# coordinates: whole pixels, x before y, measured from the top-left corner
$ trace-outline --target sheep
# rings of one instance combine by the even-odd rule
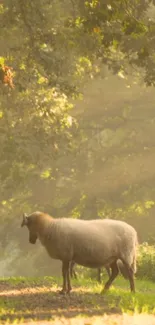
[[[75,277],[73,278],[77,279],[77,274],[75,270],[75,264],[77,264],[73,261],[71,261],[70,266],[70,274],[71,278]],[[97,274],[97,279],[100,284],[101,282],[101,268],[98,268],[97,271],[98,271]],[[106,270],[109,277],[110,279],[111,272],[110,274],[110,269],[109,267],[105,267]]]
[[[77,274],[75,270],[75,264],[77,264],[73,261],[71,261],[70,264],[70,268],[69,269],[70,273],[70,277],[73,278],[73,276],[76,280],[77,278]]]
[[[118,258],[122,261],[128,275],[131,292],[135,292],[134,274],[136,271],[136,252],[138,244],[137,231],[131,226],[123,221],[109,219],[85,220],[69,218],[61,218],[53,219],[50,215],[37,211],[29,215],[24,214],[21,226],[27,226],[29,233],[29,241],[31,244],[35,244],[37,239],[38,238],[47,251],[51,258],[57,259],[62,261],[62,268],[63,284],[61,292],[63,294],[71,292],[71,287],[69,269],[71,261],[83,266],[93,268],[110,267],[112,272],[110,277],[104,286],[103,292],[106,292],[110,287],[112,283],[119,273],[117,262]]]
[[[120,272],[125,279],[129,278],[128,277],[128,276],[123,264],[120,260],[117,260],[117,265]],[[71,278],[75,277],[73,278],[77,279],[77,274],[75,270],[75,264],[77,264],[73,261],[71,261],[70,266],[70,274]],[[101,268],[98,268],[97,271],[97,279],[100,284],[101,282]],[[110,279],[111,271],[110,273],[110,269],[109,267],[105,267],[106,270],[109,277]]]

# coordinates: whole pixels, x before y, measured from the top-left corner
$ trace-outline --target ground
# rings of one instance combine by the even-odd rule
[[[98,325],[102,324],[107,325],[155,325],[155,284],[148,281],[136,280],[137,293],[134,295],[130,293],[129,288],[128,281],[121,278],[115,281],[114,286],[110,289],[109,293],[101,294],[102,285],[97,284],[95,280],[94,281],[83,279],[73,281],[73,290],[70,295],[62,296],[57,291],[60,287],[61,283],[61,279],[55,279],[47,277],[41,279],[17,278],[0,279],[0,324],[15,324],[19,323],[28,325],[32,324],[41,325],[51,324],[64,325],[93,325]]]

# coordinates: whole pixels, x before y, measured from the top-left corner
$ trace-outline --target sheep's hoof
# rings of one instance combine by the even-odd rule
[[[62,289],[63,290],[59,290],[58,293],[62,295],[66,295],[67,292],[66,291]]]
[[[62,295],[67,295],[65,294],[69,295],[71,290],[67,290],[61,289],[63,290],[59,290],[58,293]]]
[[[108,293],[106,292],[110,289],[108,288],[104,288],[102,289],[100,294],[103,294],[101,295]]]
[[[70,294],[71,290],[70,288],[69,290],[65,293]]]
[[[135,289],[130,292],[133,294],[135,294],[136,293]]]

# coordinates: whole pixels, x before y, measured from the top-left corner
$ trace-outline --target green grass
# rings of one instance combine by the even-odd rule
[[[55,321],[63,318],[66,320],[73,318],[90,318],[95,317],[100,319],[105,314],[116,315],[142,313],[155,315],[155,283],[144,280],[136,280],[136,294],[131,294],[129,288],[129,282],[119,277],[109,291],[105,294],[101,294],[103,285],[99,284],[94,280],[81,278],[78,280],[72,280],[73,290],[69,296],[62,296],[57,293],[57,290],[61,285],[62,278],[43,277],[45,278],[33,278],[13,277],[11,278],[0,278],[0,324],[15,323],[33,320],[39,321],[44,320],[49,320]]]
[[[127,312],[131,313],[136,312],[142,313],[142,312],[154,314],[155,316],[155,283],[145,280],[136,280],[136,294],[132,294],[129,289],[129,285],[127,280],[125,280],[120,277],[114,282],[114,284],[109,291],[105,294],[102,295],[106,298],[106,302],[109,307],[111,306],[115,306],[119,305],[121,312]],[[104,285],[98,284],[94,281],[84,279],[81,281],[77,282],[81,286],[87,288],[94,293],[101,293],[103,286]],[[76,283],[76,281],[73,282]]]

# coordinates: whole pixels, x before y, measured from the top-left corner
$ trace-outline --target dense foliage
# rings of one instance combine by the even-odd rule
[[[146,243],[140,246],[138,260],[137,278],[142,278],[149,279],[153,281],[155,281],[155,246],[150,246]]]
[[[16,260],[23,250],[27,248],[27,235],[23,239],[23,234],[19,228],[22,211],[28,212],[36,209],[45,210],[55,216],[63,215],[84,218],[103,217],[107,216],[124,219],[135,225],[139,233],[140,241],[146,240],[154,244],[155,232],[153,228],[155,196],[154,183],[155,176],[154,169],[155,148],[154,135],[155,125],[154,102],[154,90],[145,86],[155,86],[155,53],[154,44],[155,16],[154,3],[150,1],[121,1],[115,0],[107,1],[57,0],[51,1],[41,0],[7,0],[0,3],[0,64],[13,67],[13,80],[15,88],[11,88],[0,80],[0,174],[1,186],[0,193],[1,231],[2,235],[1,250],[5,265],[3,273],[16,267],[22,272],[20,264],[17,266]],[[34,259],[35,250],[22,258],[23,270],[28,258],[36,262],[40,255],[39,266],[43,257],[38,251]],[[107,67],[117,76],[113,78]],[[12,256],[8,255],[12,246]]]

